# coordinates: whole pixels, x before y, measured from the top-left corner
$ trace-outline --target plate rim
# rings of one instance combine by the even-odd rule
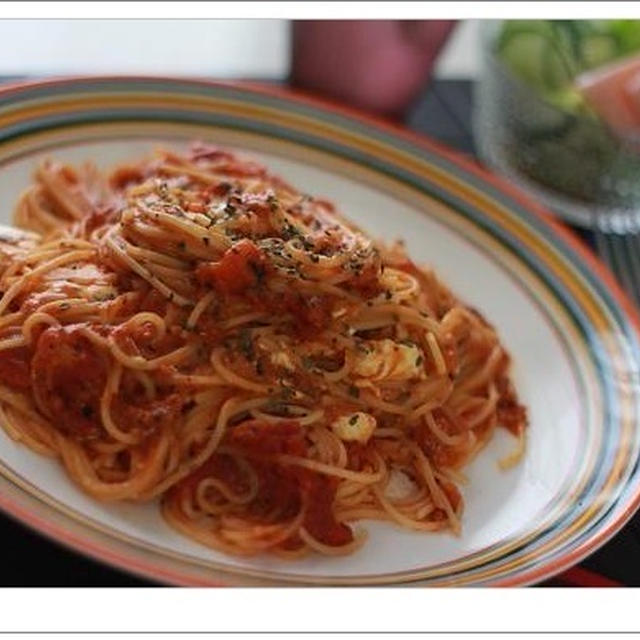
[[[207,88],[235,89],[309,106],[317,111],[333,113],[360,121],[374,129],[409,142],[451,163],[462,171],[462,176],[471,175],[505,195],[524,209],[533,214],[552,232],[558,235],[564,246],[568,246],[588,268],[589,272],[605,286],[638,340],[640,340],[640,314],[606,267],[596,256],[592,249],[580,240],[577,234],[526,193],[465,155],[423,135],[381,118],[306,92],[276,85],[243,81],[220,81],[197,77],[146,74],[142,75],[82,75],[22,80],[0,86],[0,101],[23,90],[80,84],[87,81],[123,82],[123,96],[129,89],[125,85],[143,81],[172,82]],[[490,581],[491,586],[525,586],[553,576],[583,559],[604,544],[624,526],[640,506],[640,485],[623,502],[624,507],[611,521],[587,536],[573,550],[568,550],[536,567]],[[124,559],[120,562],[108,559],[107,549],[91,550],[87,540],[69,541],[69,537],[62,539],[43,521],[29,513],[21,513],[19,505],[6,506],[7,497],[0,495],[0,508],[11,517],[25,524],[55,543],[127,572],[158,581],[158,567],[149,565],[146,569],[134,568]],[[223,569],[219,570],[223,576],[235,576],[243,579],[247,576]],[[419,585],[422,581],[418,578],[410,582],[400,580],[400,584]],[[270,585],[280,583],[277,579],[257,579]],[[207,580],[206,585],[219,586],[229,583]],[[191,576],[189,584],[201,582]],[[188,584],[177,580],[176,584]]]

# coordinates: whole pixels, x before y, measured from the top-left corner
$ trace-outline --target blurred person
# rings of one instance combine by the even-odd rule
[[[364,20],[344,21],[294,21],[293,26],[293,51],[291,84],[300,88],[322,94],[357,107],[388,117],[401,117],[424,86],[432,70],[438,54],[455,25],[455,21],[429,20],[425,21]]]

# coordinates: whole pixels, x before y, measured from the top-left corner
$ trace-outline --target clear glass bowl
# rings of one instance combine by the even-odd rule
[[[482,72],[474,91],[474,135],[479,155],[489,165],[518,185],[567,221],[585,227],[617,228],[621,230],[640,229],[640,141],[618,139],[596,118],[565,111],[548,102],[537,92],[513,74],[495,54],[495,42],[501,23],[492,21],[482,24]]]

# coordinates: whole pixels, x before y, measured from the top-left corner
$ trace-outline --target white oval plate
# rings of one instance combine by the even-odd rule
[[[348,558],[310,557],[293,563],[270,557],[236,558],[217,553],[177,534],[162,520],[157,505],[101,504],[82,494],[68,479],[58,463],[36,455],[0,432],[0,507],[65,544],[119,567],[167,582],[182,584],[272,584],[276,583],[363,584],[413,582],[420,584],[524,584],[548,577],[577,561],[611,536],[631,515],[639,500],[638,447],[637,325],[607,275],[568,235],[478,170],[443,151],[363,119],[270,91],[193,82],[131,78],[69,81],[26,85],[0,94],[0,223],[8,223],[12,206],[39,160],[49,155],[73,163],[89,159],[104,167],[144,154],[159,144],[179,147],[195,137],[248,152],[303,191],[328,197],[371,234],[387,238],[404,237],[413,258],[431,265],[452,289],[494,323],[514,362],[513,374],[520,396],[529,409],[531,424],[523,463],[505,473],[495,463],[514,446],[513,438],[501,430],[468,468],[462,535],[413,533],[385,523],[362,522],[371,535],[365,547]]]

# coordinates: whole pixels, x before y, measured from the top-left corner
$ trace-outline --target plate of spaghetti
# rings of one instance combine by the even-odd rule
[[[83,553],[156,580],[176,584],[345,584],[524,585],[549,577],[582,558],[613,535],[633,513],[640,499],[637,317],[606,272],[564,229],[508,187],[458,157],[400,130],[292,94],[255,87],[168,79],[102,78],[20,84],[0,91],[0,192],[3,204],[0,243],[0,507],[26,524]]]

